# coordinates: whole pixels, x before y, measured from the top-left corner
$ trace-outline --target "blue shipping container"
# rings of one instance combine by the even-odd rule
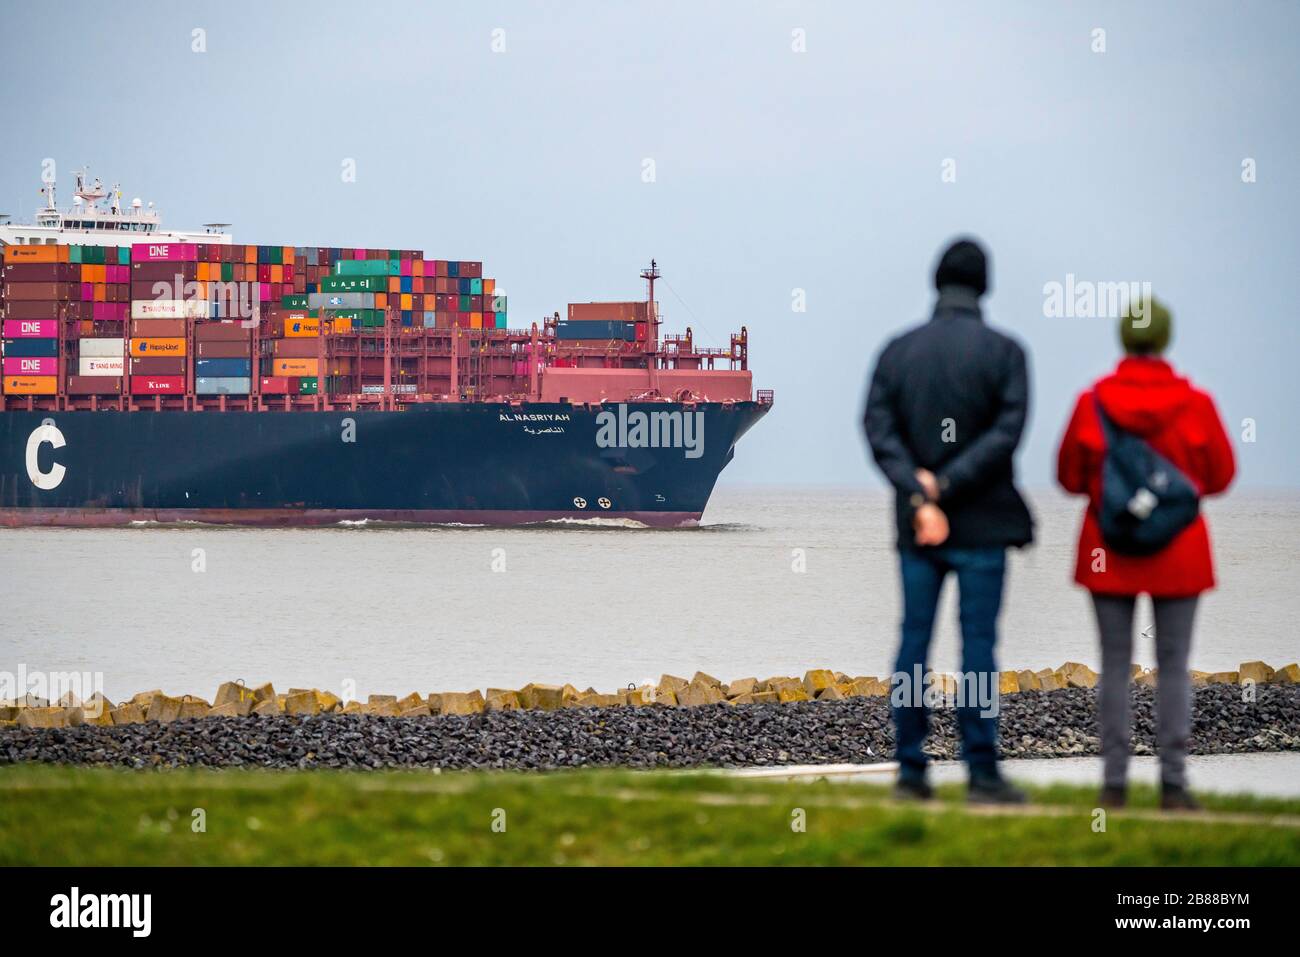
[[[197,377],[210,378],[251,377],[251,360],[236,358],[195,359],[195,372]]]
[[[4,339],[4,357],[53,357],[58,355],[58,338],[23,338],[21,339]]]
[[[559,340],[572,340],[577,339],[592,340],[603,339],[612,340],[635,341],[635,322],[578,320],[576,321],[562,320],[558,323],[556,334]]]
[[[195,382],[195,393],[201,395],[208,395],[231,394],[245,395],[250,392],[251,380],[247,375],[243,377],[219,377],[197,378]]]

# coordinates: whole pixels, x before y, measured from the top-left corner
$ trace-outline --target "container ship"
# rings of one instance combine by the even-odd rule
[[[52,184],[45,188],[46,203],[29,226],[0,221],[0,316],[3,322],[3,383],[0,392],[0,525],[88,526],[186,522],[291,527],[358,522],[509,524],[600,519],[670,527],[698,524],[721,470],[732,460],[737,440],[772,407],[772,392],[753,389],[746,328],[731,336],[729,349],[697,347],[692,333],[664,335],[655,294],[656,262],[639,273],[648,288],[645,301],[575,303],[523,328],[511,327],[504,289],[476,261],[426,258],[422,250],[238,244],[220,222],[195,232],[163,230],[158,212],[136,200],[123,209],[120,189],[109,190],[82,171],[72,209],[59,209]]]

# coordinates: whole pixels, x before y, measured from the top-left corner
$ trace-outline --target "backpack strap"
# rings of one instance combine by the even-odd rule
[[[1113,447],[1115,435],[1117,428],[1105,412],[1094,390],[1092,398],[1095,411],[1102,428],[1105,444],[1107,449]]]

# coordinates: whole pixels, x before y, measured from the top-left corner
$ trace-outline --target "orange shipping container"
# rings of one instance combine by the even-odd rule
[[[413,309],[413,298],[412,294],[400,294],[400,309],[409,311]]]
[[[316,376],[318,368],[318,359],[286,359],[278,358],[273,360],[272,374],[277,377],[286,376]]]
[[[178,356],[185,356],[187,352],[187,340],[183,338],[132,338],[130,346],[131,356],[157,356],[161,357]]]
[[[17,395],[53,395],[57,393],[57,376],[5,376],[3,383],[5,393]]]
[[[8,245],[3,248],[3,255],[5,263],[48,263],[67,262],[69,246],[64,245]]]
[[[337,333],[350,333],[352,330],[352,317],[340,317],[333,320],[331,326],[332,332]]]
[[[284,316],[284,336],[288,338],[317,337],[320,333],[320,320],[316,318],[309,318],[303,313],[295,312]]]
[[[495,280],[491,278],[484,278],[482,281],[482,289],[485,296],[493,294],[495,290]]]
[[[483,314],[480,312],[470,313],[470,328],[483,328]]]

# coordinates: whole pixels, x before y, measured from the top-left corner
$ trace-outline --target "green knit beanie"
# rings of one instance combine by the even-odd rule
[[[1160,355],[1167,349],[1172,335],[1172,316],[1168,309],[1152,296],[1145,300],[1141,299],[1125,308],[1119,327],[1120,339],[1126,353],[1133,355]]]

